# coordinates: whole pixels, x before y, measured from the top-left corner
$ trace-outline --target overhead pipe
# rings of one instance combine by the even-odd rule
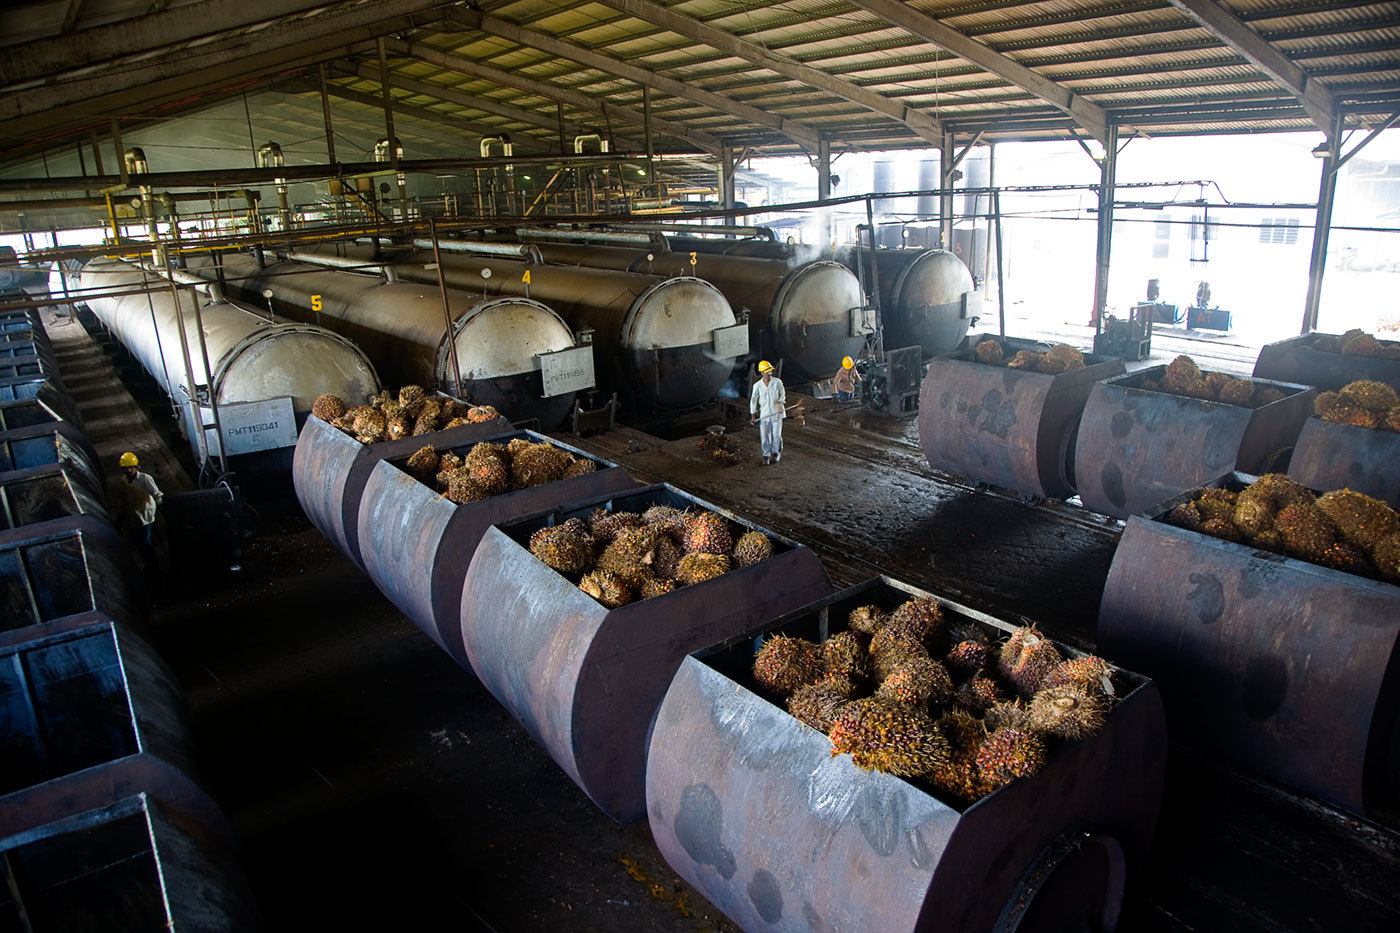
[[[143,184],[138,186],[143,212],[147,220],[150,238],[153,243],[158,242],[158,228],[154,213],[152,201],[152,185]],[[133,147],[126,150],[123,154],[123,161],[128,177],[134,174],[144,176],[148,174],[148,164],[143,150],[138,147]]]
[[[269,141],[259,148],[257,152],[259,167],[264,168],[282,168],[285,163],[285,157],[279,143]],[[274,178],[279,204],[279,217],[283,231],[290,229],[290,212],[287,194],[287,182],[285,177]]]
[[[663,237],[653,234],[629,233],[552,227],[550,228],[519,228],[516,232],[518,236],[547,240],[582,241],[623,244],[633,246],[650,247],[658,251],[667,251],[667,245]]]
[[[498,243],[466,240],[438,240],[436,244],[437,248],[446,251],[487,255],[498,255],[537,264],[544,263],[538,247],[531,244]],[[411,244],[418,249],[431,250],[435,245],[433,239],[414,239]]]
[[[513,145],[510,135],[504,133],[497,136],[483,138],[480,143],[480,154],[483,159],[489,158],[492,146],[500,144],[503,156],[508,159],[513,157]],[[505,178],[506,210],[508,212],[514,209],[514,165],[508,161],[504,167]],[[494,186],[495,179],[495,167],[488,169]],[[480,183],[479,176],[481,170],[478,170],[478,203],[480,207]],[[494,214],[494,194],[492,205]]]

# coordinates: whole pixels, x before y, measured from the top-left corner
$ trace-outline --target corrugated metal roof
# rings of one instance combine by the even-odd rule
[[[642,84],[653,85],[650,104],[661,150],[695,150],[686,130],[779,154],[803,149],[776,122],[794,121],[843,144],[867,148],[928,144],[901,108],[923,111],[959,133],[984,132],[991,138],[1064,138],[1084,131],[1037,86],[1023,86],[1002,66],[977,64],[850,0],[487,0],[472,5],[431,0],[267,0],[257,4],[218,0],[204,35],[177,34],[163,26],[159,10],[137,0],[87,0],[74,22],[67,1],[13,0],[0,14],[0,45],[14,46],[13,63],[2,66],[0,137],[16,155],[103,124],[111,112],[138,118],[212,100],[330,62],[333,85],[361,98],[336,102],[357,109],[380,94],[373,36],[391,37],[390,75],[415,84],[393,96],[425,117],[502,128],[529,144],[556,145],[560,113],[569,126],[598,126],[628,139],[641,138]],[[1316,128],[1291,87],[1253,62],[1277,53],[1330,96],[1325,102],[1361,124],[1400,108],[1400,3],[1354,0],[1219,0],[1257,37],[1258,49],[1232,47],[1167,0],[907,0],[906,4],[1012,66],[1023,66],[1105,111],[1109,120],[1149,127],[1157,135]],[[93,37],[141,15],[149,47],[106,50]],[[113,90],[78,98],[81,76],[110,76]],[[56,68],[25,59],[23,46],[59,49]],[[332,16],[356,22],[341,38],[323,35]],[[707,30],[719,30],[742,51],[708,41]],[[475,73],[483,66],[511,76],[506,80]],[[237,70],[239,48],[245,49],[246,75]],[[799,65],[817,69],[816,87]],[[686,17],[674,24],[660,14]]]

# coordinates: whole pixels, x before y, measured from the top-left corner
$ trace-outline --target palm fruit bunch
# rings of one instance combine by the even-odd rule
[[[579,588],[610,609],[625,605],[633,600],[633,590],[620,575],[606,570],[595,570],[584,575],[579,584]]]
[[[1372,380],[1359,380],[1348,384],[1339,391],[1319,393],[1315,401],[1315,413],[1323,419],[1364,428],[1400,431],[1400,397],[1393,388],[1384,383]]]
[[[549,567],[566,574],[583,574],[591,570],[595,559],[594,551],[595,543],[584,522],[576,518],[572,518],[560,524],[542,527],[531,535],[528,546],[531,553]]]
[[[998,670],[1022,697],[1030,697],[1038,690],[1044,677],[1064,660],[1055,645],[1032,625],[1018,628],[1001,648],[998,657]]]
[[[1316,335],[1311,348],[1322,352],[1345,353],[1353,355],[1377,357],[1389,359],[1400,359],[1400,343],[1380,340],[1360,329],[1352,329],[1341,335]]]
[[[768,691],[783,696],[789,695],[798,688],[818,681],[824,673],[820,647],[809,640],[781,635],[775,635],[765,639],[755,658],[753,672],[756,681]]]
[[[587,463],[591,469],[595,465],[586,458],[576,458],[567,451],[544,442],[535,442],[516,437],[507,445],[482,441],[470,447],[464,457],[451,451],[440,453],[435,469],[430,473],[417,471],[405,464],[408,471],[426,484],[432,485],[447,498],[460,505],[524,488],[520,479],[543,480],[542,464],[550,464],[559,479],[578,474],[569,472],[576,463]],[[419,400],[425,414],[432,412],[437,401]],[[522,456],[529,462],[524,466],[517,466]]]
[[[1164,519],[1170,524],[1351,573],[1400,581],[1394,562],[1395,549],[1400,548],[1400,517],[1386,502],[1348,489],[1334,490],[1319,497],[1282,474],[1266,474],[1238,493],[1222,489],[1209,489],[1190,502],[1180,504],[1169,511]],[[1232,505],[1228,514],[1221,514],[1225,503]]]
[[[703,512],[696,515],[690,520],[683,543],[686,553],[704,553],[720,555],[729,555],[733,548],[733,542],[724,519],[716,513]]]
[[[578,519],[593,545],[593,557],[587,564],[569,573],[583,574],[592,571],[606,572],[628,590],[628,602],[663,596],[679,587],[705,582],[744,564],[740,560],[756,562],[773,554],[772,542],[760,532],[750,530],[741,535],[742,549],[736,547],[734,557],[728,552],[733,536],[728,520],[709,511],[692,512],[667,506],[652,506],[642,513],[596,509],[585,519]],[[468,455],[467,467],[480,458],[518,459],[537,446],[517,438],[505,446],[481,444]],[[597,598],[600,587],[596,579],[585,589]],[[604,604],[617,603],[617,596],[609,596]]]
[[[427,396],[421,386],[407,384],[396,392],[386,389],[371,397],[366,405],[346,408],[344,401],[333,395],[322,395],[313,403],[312,414],[329,422],[366,444],[429,433],[449,427],[490,420],[500,415],[489,406],[471,406],[452,399]]]
[[[386,438],[387,422],[383,415],[375,409],[370,409],[355,415],[353,426],[356,437],[361,443],[368,444],[380,442]]]
[[[1284,392],[1275,387],[1218,372],[1202,372],[1191,357],[1178,356],[1168,365],[1160,381],[1148,379],[1141,384],[1143,389],[1249,408],[1258,408],[1286,397]]]
[[[409,473],[422,481],[426,482],[436,477],[440,469],[440,459],[435,448],[431,445],[425,445],[409,457],[405,462],[405,470]]]
[[[842,687],[833,681],[824,678],[796,688],[788,698],[786,704],[789,713],[805,724],[824,733],[831,729],[839,712],[850,701]]]
[[[1032,732],[1003,726],[993,732],[981,743],[975,760],[978,777],[992,788],[999,788],[1018,778],[1030,777],[1037,773],[1044,765],[1046,749],[1042,740]]]
[[[311,411],[312,415],[325,421],[332,422],[344,415],[346,411],[346,406],[343,400],[336,395],[327,393],[319,396],[313,401]]]
[[[1082,351],[1063,343],[1058,343],[1051,346],[1038,362],[1035,368],[1039,372],[1053,375],[1085,368],[1085,364]]]
[[[855,607],[846,618],[851,627],[835,632],[819,644],[784,635],[768,639],[754,660],[753,680],[767,693],[785,697],[789,712],[803,723],[828,734],[835,754],[850,753],[856,766],[898,774],[967,805],[1016,778],[1033,775],[1054,743],[1086,739],[1102,729],[1116,699],[1112,667],[1093,655],[1067,658],[1032,625],[1016,629],[1002,646],[990,646],[981,632],[948,620],[938,601],[917,596],[889,610],[875,603]]]
[[[512,455],[510,467],[511,479],[515,488],[524,488],[551,483],[563,478],[564,474],[574,459],[568,452],[547,443],[540,442],[518,448]]]
[[[964,805],[972,803],[994,789],[982,779],[976,765],[977,754],[988,733],[984,721],[961,709],[954,709],[938,719],[935,724],[949,744],[949,757],[946,763],[935,768],[926,778],[931,784]]]
[[[742,567],[751,565],[772,556],[773,552],[772,543],[768,537],[760,532],[754,531],[748,531],[741,535],[735,543],[731,556],[736,566]]]
[[[983,339],[976,344],[974,351],[975,356],[978,362],[991,365],[999,364],[1003,361],[1004,351],[1000,342],[994,339]]]
[[[1002,344],[992,339],[984,339],[976,345],[975,354],[978,361],[990,365],[1003,365],[1008,368],[1028,370],[1053,375],[1084,368],[1085,364],[1082,352],[1066,344],[1054,344],[1045,353],[1023,348],[1007,359]]]
[[[838,711],[829,732],[832,743],[832,755],[850,754],[855,765],[863,770],[877,770],[905,777],[927,776],[950,760],[950,750],[947,740],[927,713],[908,704],[888,702],[876,696],[850,701]]]

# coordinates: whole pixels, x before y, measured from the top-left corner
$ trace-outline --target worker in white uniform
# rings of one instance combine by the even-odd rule
[[[119,523],[130,528],[135,536],[140,554],[148,575],[157,567],[152,533],[158,507],[163,499],[163,494],[150,474],[140,471],[138,457],[129,451],[122,454],[119,460],[122,475],[119,485],[120,501],[118,511]]]
[[[757,369],[762,378],[753,384],[750,402],[751,422],[759,422],[764,465],[780,462],[782,449],[782,423],[785,416],[785,391],[782,381],[773,375],[774,367],[767,360],[761,360]]]

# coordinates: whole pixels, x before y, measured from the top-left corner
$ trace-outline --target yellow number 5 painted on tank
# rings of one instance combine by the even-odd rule
[[[318,294],[311,295],[311,309],[314,312],[319,312],[323,309],[322,300],[322,295]]]

